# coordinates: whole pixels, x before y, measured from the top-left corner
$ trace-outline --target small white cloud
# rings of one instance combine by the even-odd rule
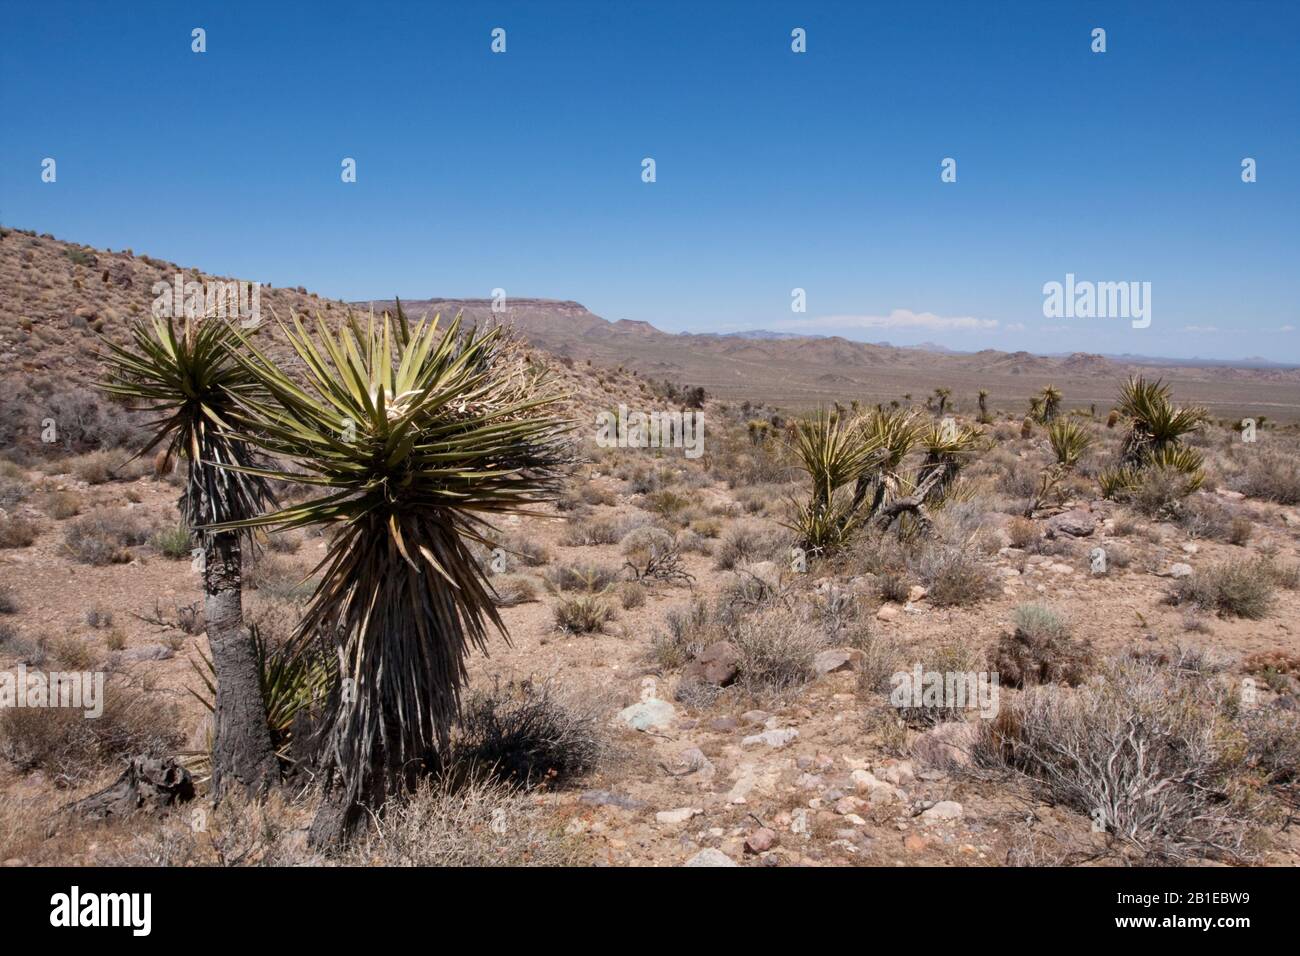
[[[806,328],[850,330],[859,329],[899,329],[908,328],[955,331],[988,330],[999,328],[998,320],[969,317],[945,317],[930,313],[917,313],[904,309],[895,309],[887,316],[853,315],[837,315],[824,317],[781,321],[780,325],[789,328]]]
[[[1003,327],[1003,331],[1010,332],[1018,332],[1025,331],[1026,327],[1025,323],[1012,323]]]
[[[1288,324],[1282,326],[1277,330],[1280,332],[1288,333],[1295,331],[1295,326]]]
[[[1214,333],[1220,331],[1216,326],[1207,326],[1191,325],[1182,327],[1181,331],[1191,333]]]

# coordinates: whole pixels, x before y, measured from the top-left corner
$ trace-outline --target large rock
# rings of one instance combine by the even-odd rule
[[[740,653],[735,644],[727,641],[719,641],[707,646],[683,669],[683,677],[718,686],[727,686],[735,681],[739,673]]]
[[[655,698],[648,698],[621,710],[618,715],[619,720],[631,729],[641,731],[659,731],[669,729],[676,717],[676,711],[672,704]]]
[[[920,761],[928,766],[938,769],[969,766],[973,761],[972,752],[979,735],[979,728],[976,724],[958,721],[941,723],[919,737],[913,746],[913,752]]]
[[[1096,520],[1089,512],[1082,509],[1074,509],[1057,515],[1049,519],[1045,525],[1045,533],[1047,537],[1054,538],[1063,535],[1071,537],[1084,537],[1092,535],[1096,526]]]
[[[862,653],[852,649],[839,648],[822,651],[816,654],[813,662],[814,670],[819,674],[855,670]]]
[[[930,824],[945,821],[960,820],[963,814],[963,808],[960,803],[953,801],[941,801],[923,812],[920,817],[924,823]]]

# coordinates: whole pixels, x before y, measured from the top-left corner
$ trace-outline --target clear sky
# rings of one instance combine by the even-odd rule
[[[98,246],[133,249],[206,270],[346,298],[510,295],[575,299],[607,318],[643,319],[667,330],[783,329],[954,347],[1300,359],[1300,2],[942,2],[934,3],[458,2],[0,2],[0,222]],[[1045,319],[1043,283],[1082,280],[1151,282],[1151,326],[1137,329],[1126,319]],[[1256,159],[1258,182],[1241,182],[1242,158]],[[957,182],[939,181],[943,158],[957,160]],[[794,287],[806,289],[807,313],[790,311]],[[791,52],[793,28],[806,29],[807,53]],[[57,160],[57,182],[41,182],[43,158]],[[340,181],[343,158],[356,159],[357,182]],[[191,52],[193,28],[206,29],[207,52]],[[490,51],[494,27],[506,29],[506,53]],[[1106,29],[1106,53],[1091,52],[1093,28]],[[642,182],[643,158],[655,159],[657,182]]]

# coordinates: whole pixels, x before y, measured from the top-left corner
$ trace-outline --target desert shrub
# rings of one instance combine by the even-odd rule
[[[30,520],[20,517],[0,517],[0,548],[20,548],[29,546],[36,540],[38,528],[36,524]]]
[[[269,597],[282,600],[293,600],[305,597],[313,591],[313,585],[310,579],[304,581],[305,573],[287,559],[276,554],[262,554],[255,560],[246,564],[244,571],[244,583],[249,589],[258,591]]]
[[[150,535],[146,525],[136,516],[121,510],[98,509],[68,523],[64,528],[64,549],[77,561],[92,565],[122,563],[131,560],[130,547],[144,544]]]
[[[626,559],[626,565],[637,581],[651,580],[677,583],[690,583],[694,578],[681,567],[680,548],[675,537],[659,527],[647,526],[630,531],[621,542],[621,550]]]
[[[1198,569],[1190,576],[1177,582],[1172,597],[1174,604],[1190,604],[1204,611],[1214,610],[1226,615],[1258,620],[1267,614],[1272,604],[1275,581],[1274,566],[1266,559],[1261,558],[1247,562],[1227,562]]]
[[[714,567],[719,570],[732,570],[741,564],[763,560],[769,560],[781,555],[788,546],[787,536],[782,532],[747,523],[739,523],[730,528],[722,537],[715,551]]]
[[[1128,502],[1141,513],[1149,517],[1165,518],[1176,515],[1183,501],[1200,486],[1199,473],[1188,473],[1176,468],[1154,467],[1138,471],[1132,478],[1132,484],[1107,496]]]
[[[126,648],[127,642],[127,637],[125,632],[120,628],[113,628],[105,638],[105,646],[110,651],[120,651]]]
[[[911,585],[905,573],[893,570],[886,570],[877,579],[877,588],[880,599],[887,602],[903,603],[907,602]]]
[[[563,784],[596,768],[606,747],[600,716],[595,707],[562,695],[549,682],[513,681],[495,684],[491,690],[472,692],[466,699],[445,772],[454,775],[485,773],[500,781],[522,787]]]
[[[1300,503],[1300,473],[1294,457],[1274,452],[1264,451],[1252,455],[1242,472],[1229,482],[1231,488],[1253,498],[1289,505]]]
[[[525,793],[492,780],[476,778],[463,785],[425,781],[409,796],[387,803],[382,828],[373,828],[365,839],[358,841],[342,860],[353,864],[428,867],[569,866],[588,862],[581,843],[563,833],[563,823]]]
[[[520,536],[516,536],[506,539],[501,545],[508,555],[508,560],[526,567],[539,567],[548,563],[551,559],[550,553],[542,543]]]
[[[70,491],[61,491],[52,493],[46,497],[45,504],[46,511],[49,516],[57,520],[62,520],[76,516],[81,513],[82,502],[80,496]]]
[[[31,493],[31,486],[24,480],[18,477],[0,477],[0,509],[10,509],[28,498]]]
[[[17,600],[11,587],[7,585],[0,585],[0,614],[12,614],[17,612],[18,608]]]
[[[585,520],[568,522],[560,539],[560,544],[571,547],[616,544],[632,529],[649,523],[648,516],[630,516],[619,518],[611,516],[598,516]]]
[[[1242,715],[1239,724],[1245,739],[1246,765],[1261,774],[1266,785],[1275,789],[1280,797],[1293,808],[1300,808],[1300,717],[1293,711],[1271,706],[1271,708],[1255,708]]]
[[[700,599],[687,604],[669,608],[665,615],[665,630],[655,634],[651,641],[650,657],[661,673],[681,667],[698,654],[701,649],[717,638],[717,631],[707,605]]]
[[[671,520],[677,518],[680,514],[691,506],[692,502],[690,498],[671,489],[663,489],[649,493],[644,500],[644,508]]]
[[[1041,539],[1042,533],[1037,523],[1031,519],[1019,515],[1008,522],[1006,529],[1011,546],[1019,549],[1026,550],[1032,549]]]
[[[567,591],[578,591],[590,593],[602,592],[611,586],[619,578],[620,570],[616,565],[591,562],[577,562],[556,565],[548,568],[543,573],[543,579],[549,589],[554,592]]]
[[[740,654],[738,683],[747,691],[754,695],[781,694],[806,684],[815,678],[814,659],[816,654],[829,646],[824,632],[814,623],[782,608],[773,608],[739,619],[732,630],[731,637]]]
[[[971,647],[958,641],[949,641],[932,648],[926,648],[921,659],[908,662],[903,652],[898,652],[896,659],[903,665],[897,669],[915,674],[918,665],[923,676],[932,673],[942,675],[946,686],[949,677],[956,678],[960,675],[977,675],[986,668],[979,654]],[[962,687],[966,695],[963,707],[956,700],[949,700],[946,695],[938,702],[907,703],[897,708],[898,715],[907,726],[918,728],[930,727],[940,723],[965,720],[968,711],[979,707],[978,690],[966,684]],[[891,680],[891,696],[894,688]]]
[[[1082,681],[1091,662],[1091,650],[1086,644],[1072,637],[1069,626],[1059,614],[1040,604],[1024,604],[1013,611],[1014,632],[1002,636],[993,657],[992,665],[1002,683],[1018,687],[1043,683],[1076,685]]]
[[[150,545],[157,551],[166,557],[177,560],[189,557],[191,550],[194,546],[194,540],[190,530],[185,523],[158,530],[150,539]]]
[[[116,470],[124,461],[124,456],[106,451],[94,451],[67,461],[65,467],[67,472],[90,485],[100,485],[114,480]]]
[[[1201,679],[1157,664],[1129,658],[1108,662],[1096,676],[1074,690],[1050,684],[1029,688],[991,721],[979,750],[981,760],[1009,765],[1032,778],[1052,801],[1068,806],[1103,825],[1105,830],[1147,859],[1176,863],[1204,857],[1232,859],[1242,854],[1250,814],[1229,795],[1233,735]]]
[[[913,563],[914,571],[928,590],[928,599],[934,606],[961,606],[977,603],[993,595],[998,589],[996,579],[985,563],[964,547],[952,545],[934,545],[923,550]]]
[[[621,583],[617,589],[621,606],[626,610],[631,610],[644,606],[646,599],[645,587],[639,583],[630,581]]]
[[[263,544],[269,551],[279,554],[296,554],[302,547],[302,538],[297,534],[290,531],[283,531],[266,535]]]
[[[697,518],[691,521],[689,526],[690,530],[702,538],[709,539],[717,538],[721,532],[722,526],[721,520],[716,517],[709,516]]]
[[[612,490],[593,482],[585,482],[579,487],[578,492],[581,500],[588,505],[604,505],[609,506],[617,503],[617,496]]]
[[[532,580],[522,575],[501,575],[491,578],[489,582],[495,591],[494,603],[500,607],[508,607],[535,601],[537,596],[536,588]]]
[[[1205,495],[1195,495],[1187,498],[1172,514],[1176,524],[1192,539],[1227,540],[1232,532],[1234,515],[1227,507]],[[1246,522],[1249,527],[1249,520],[1242,517]]]
[[[553,609],[556,625],[562,630],[572,633],[588,633],[601,631],[614,616],[613,608],[599,595],[587,594],[572,598],[561,598]]]
[[[5,649],[7,653],[12,653],[12,644],[18,637],[18,629],[11,623],[4,620],[0,620],[0,648]]]
[[[97,719],[86,719],[81,709],[64,707],[44,708],[6,708],[0,711],[0,754],[23,773],[42,769],[56,786],[76,785],[90,779],[121,759],[142,754],[161,756],[173,752],[182,741],[177,729],[179,722],[175,704],[158,694],[146,693],[111,680],[104,685],[103,713]]]
[[[56,637],[50,644],[50,651],[56,661],[68,669],[75,671],[89,671],[96,662],[96,657],[90,645],[84,639],[72,634],[66,634]]]

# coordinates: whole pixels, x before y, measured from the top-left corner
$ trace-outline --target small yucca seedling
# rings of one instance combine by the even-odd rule
[[[240,362],[266,390],[269,400],[247,402],[248,440],[298,469],[245,470],[318,490],[318,497],[235,525],[284,529],[327,525],[334,529],[298,633],[332,635],[340,663],[340,684],[326,710],[323,765],[332,796],[319,813],[312,835],[316,844],[334,842],[389,793],[413,786],[419,769],[433,767],[448,745],[471,648],[485,649],[489,626],[505,635],[487,577],[470,550],[474,542],[489,547],[497,536],[486,518],[523,511],[530,503],[555,498],[569,454],[565,434],[570,427],[552,413],[559,397],[538,371],[515,361],[502,329],[462,333],[459,319],[442,335],[436,318],[410,327],[399,307],[397,320],[348,317],[337,332],[318,317],[311,331],[297,315],[283,334],[305,367],[302,379],[293,378],[252,345]]]
[[[1068,419],[1057,419],[1048,426],[1048,436],[1056,462],[1042,473],[1036,493],[1029,503],[1024,513],[1026,517],[1032,517],[1035,511],[1040,508],[1065,477],[1073,471],[1082,455],[1092,443],[1094,437],[1087,429],[1076,422]]]

